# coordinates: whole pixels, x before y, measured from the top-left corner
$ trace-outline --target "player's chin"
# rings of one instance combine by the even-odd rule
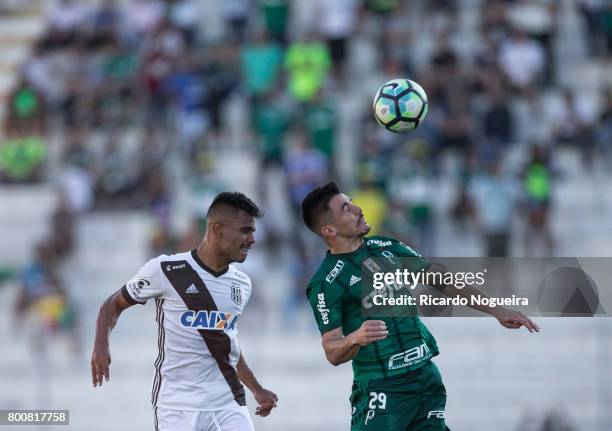
[[[370,232],[371,228],[367,223],[364,222],[360,224],[359,228],[361,235],[366,235]]]
[[[245,261],[248,255],[248,250],[242,249],[241,248],[234,260],[236,262],[241,263]]]

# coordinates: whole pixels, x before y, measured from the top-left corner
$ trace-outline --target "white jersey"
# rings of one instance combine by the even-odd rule
[[[251,295],[251,283],[248,276],[231,265],[225,272],[218,273],[207,267],[198,257],[194,251],[167,256],[163,254],[147,262],[130,281],[123,286],[122,293],[128,302],[143,304],[153,297],[156,301],[159,353],[155,362],[155,372],[152,391],[152,402],[155,407],[175,410],[194,411],[212,411],[246,405],[244,389],[237,375],[236,366],[240,356],[240,350],[237,339],[237,323]]]

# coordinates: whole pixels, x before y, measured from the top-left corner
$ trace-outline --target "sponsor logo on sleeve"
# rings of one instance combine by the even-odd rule
[[[320,312],[322,322],[326,325],[329,324],[329,310],[326,305],[324,293],[320,293],[316,295],[318,300],[317,306],[317,310]]]
[[[148,280],[144,279],[136,279],[130,281],[126,284],[126,288],[127,288],[129,292],[134,298],[139,299],[141,294],[142,289],[146,287],[146,286],[150,286],[150,282]]]
[[[340,273],[345,264],[342,260],[338,260],[335,266],[334,267],[327,276],[326,279],[327,283],[332,283],[337,277]]]

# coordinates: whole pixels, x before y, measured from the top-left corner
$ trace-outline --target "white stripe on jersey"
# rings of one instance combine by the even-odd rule
[[[170,256],[162,255],[148,261],[124,287],[124,296],[133,301],[143,303],[152,298],[156,298],[159,354],[155,362],[155,373],[152,390],[152,401],[154,406],[175,410],[204,411],[222,410],[244,404],[244,390],[237,376],[236,367],[240,354],[237,338],[237,323],[251,295],[251,283],[248,276],[231,265],[225,273],[219,274],[205,267],[193,251]]]

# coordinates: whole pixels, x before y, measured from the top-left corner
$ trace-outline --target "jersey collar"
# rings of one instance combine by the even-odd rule
[[[209,267],[201,260],[197,254],[197,252],[195,249],[191,251],[191,255],[195,262],[204,270],[213,276],[217,278],[223,275],[229,270],[229,266],[224,269],[220,271],[216,271]]]
[[[345,257],[344,258],[352,257],[357,255],[366,249],[366,238],[364,237],[362,243],[359,248],[351,252],[342,253],[338,253],[332,254],[329,249],[327,252],[327,257],[333,259]]]

